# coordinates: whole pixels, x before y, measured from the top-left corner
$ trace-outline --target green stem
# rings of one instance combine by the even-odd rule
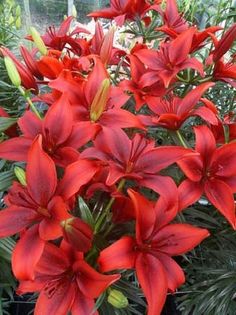
[[[28,103],[33,112],[34,112],[39,119],[43,119],[42,118],[40,114],[33,103],[29,97],[30,96],[27,96],[24,89],[20,86],[18,88],[20,92],[25,99]]]
[[[140,33],[143,38],[143,43],[147,42],[146,41],[146,35],[142,25],[141,19],[140,21],[139,16],[136,20],[137,25]]]
[[[92,248],[86,256],[86,260],[87,262],[96,255],[97,255],[97,251],[96,247],[93,246]]]
[[[183,78],[178,75],[176,75],[177,79],[182,82],[186,83],[190,83],[185,79]]]
[[[169,130],[169,133],[172,138],[176,144],[179,144],[186,148],[188,148],[187,142],[186,141],[179,130],[173,130],[175,131]]]
[[[179,130],[177,130],[176,133],[178,138],[180,142],[183,147],[188,148],[188,146],[185,141],[185,140]]]
[[[225,139],[225,143],[229,143],[229,126],[227,125],[223,125],[224,135]]]
[[[207,76],[209,77],[206,77],[202,79],[197,80],[198,83],[202,83],[207,82],[212,80],[214,78],[211,76]]]
[[[95,234],[99,232],[100,231],[102,224],[103,226],[104,221],[108,215],[113,204],[115,200],[115,199],[113,196],[109,201],[106,207],[96,223],[94,231]],[[125,183],[125,179],[122,179],[119,184],[117,188],[117,191],[121,191]]]

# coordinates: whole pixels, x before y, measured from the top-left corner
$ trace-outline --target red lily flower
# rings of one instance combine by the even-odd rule
[[[164,22],[164,25],[160,27],[156,28],[156,31],[161,31],[165,33],[174,39],[175,38],[180,34],[186,31],[189,27],[188,23],[178,11],[178,8],[175,0],[167,0],[166,8],[164,12],[161,12],[162,17]],[[213,34],[223,28],[216,26],[211,26],[213,27],[209,27],[202,31],[198,31],[194,34],[193,39],[192,46],[190,52],[191,53],[200,48],[205,40]]]
[[[223,81],[231,85],[235,88],[236,88],[236,65],[233,61],[233,60],[226,63],[224,63],[222,59],[216,62],[214,67],[213,76],[214,79],[217,80]]]
[[[52,80],[56,79],[64,69],[65,68],[62,62],[56,58],[52,56],[44,56],[39,60],[37,62],[37,66],[39,70],[41,75],[46,78]]]
[[[42,150],[42,140],[40,136],[33,143],[29,151],[29,156],[26,171],[26,178],[27,186],[23,186],[18,183],[14,183],[7,197],[6,201],[8,205],[7,209],[0,211],[0,237],[6,237],[22,231],[26,228],[28,228],[16,246],[13,253],[13,270],[18,279],[34,278],[32,266],[35,266],[42,252],[46,240],[52,240],[62,236],[63,232],[61,222],[72,217],[68,212],[68,204],[63,200],[68,200],[79,190],[81,186],[88,182],[98,169],[89,162],[85,161],[76,162],[66,169],[65,174],[57,190],[57,177],[55,165],[51,158]],[[68,186],[68,179],[70,179],[70,186]],[[29,250],[32,255],[27,255]],[[86,174],[82,174],[86,170]]]
[[[180,34],[177,38],[172,41],[168,43],[162,43],[160,46],[160,50],[158,51],[143,49],[134,54],[146,65],[152,70],[150,73],[150,82],[155,83],[158,77],[162,79],[165,87],[168,87],[171,81],[176,77],[177,73],[184,69],[191,68],[196,70],[203,76],[204,74],[203,69],[203,65],[195,58],[189,58],[188,56],[190,52],[194,35],[196,31],[196,28],[191,28]]]
[[[150,4],[149,1],[137,0],[128,0],[124,1],[120,0],[112,0],[110,1],[111,7],[107,8],[97,11],[88,14],[89,17],[96,17],[94,18],[100,17],[108,19],[114,19],[118,26],[122,26],[124,24],[125,20],[134,20],[138,17],[136,16],[143,17],[147,11],[151,10],[155,10],[159,11],[159,4],[162,2],[159,0],[155,0],[153,5]]]
[[[90,49],[91,53],[99,55],[103,64],[106,65],[110,60],[112,55],[113,45],[114,36],[115,30],[113,26],[106,34],[104,34],[102,26],[99,22],[96,22],[95,29],[95,33],[93,37],[90,42]]]
[[[185,280],[184,273],[177,263],[170,256],[181,255],[191,250],[210,234],[204,229],[197,228],[187,224],[169,224],[170,221],[174,219],[177,210],[176,205],[170,209],[165,203],[164,199],[160,198],[155,205],[151,202],[135,191],[129,190],[129,194],[134,204],[136,215],[136,237],[125,236],[101,252],[98,260],[101,272],[105,272],[117,269],[135,268],[138,280],[146,297],[148,304],[148,311],[147,315],[160,315],[166,298],[168,288],[173,293]]]
[[[103,161],[109,165],[109,173],[105,183],[110,186],[113,185],[122,178],[127,178],[135,180],[139,185],[150,188],[162,195],[167,187],[171,193],[173,199],[173,203],[176,202],[177,191],[174,181],[169,177],[158,175],[157,173],[163,169],[174,163],[183,156],[188,153],[192,154],[192,151],[181,147],[173,146],[154,147],[154,141],[149,140],[139,134],[136,134],[131,141],[126,133],[121,130],[104,129],[96,138],[94,142],[94,147],[86,149],[81,156],[88,158],[94,158]]]
[[[207,28],[202,31],[197,31],[194,35],[192,45],[190,52],[191,53],[192,53],[198,49],[204,46],[204,42],[208,37],[212,37],[214,33],[222,29],[221,27],[216,26],[212,26]]]
[[[114,98],[112,97],[113,93],[113,88],[110,84],[108,77],[108,74],[103,64],[100,60],[96,59],[95,65],[87,80],[83,85],[74,82],[73,88],[70,88],[71,85],[67,84],[63,84],[63,80],[62,77],[50,82],[49,86],[61,92],[63,92],[67,87],[67,92],[70,100],[73,106],[75,120],[78,121],[78,124],[90,138],[91,141],[99,131],[106,127],[113,128],[128,128],[132,127],[144,129],[144,128],[138,117],[126,110],[120,108],[122,104],[121,104],[120,99],[125,101],[128,97],[118,96],[119,100],[117,102],[117,94],[114,92]],[[71,83],[71,78],[69,78],[69,79]]]
[[[236,138],[236,117],[234,112],[229,112],[228,114],[224,116],[222,120],[218,118],[218,123],[217,125],[213,125],[211,126],[211,130],[213,133],[217,143],[222,143],[220,144],[227,142],[225,131],[225,129],[228,130],[228,140],[230,141],[234,141]]]
[[[208,199],[230,223],[235,230],[236,228],[236,221],[234,199],[233,194],[236,190],[236,143],[232,143],[226,144],[217,148],[215,139],[210,129],[206,126],[199,126],[194,128],[196,139],[195,151],[200,153],[199,155],[188,157],[187,156],[178,161],[177,163],[188,179],[184,180],[179,187],[180,201],[180,208],[183,209],[198,200],[204,192]]]
[[[33,76],[37,77],[38,79],[42,79],[42,75],[40,72],[38,67],[37,62],[34,58],[34,57],[36,54],[37,50],[35,48],[34,50],[30,52],[26,47],[22,46],[20,46],[20,51],[26,65],[29,70]]]
[[[89,141],[89,138],[84,127],[77,123],[74,123],[72,109],[68,101],[67,95],[63,94],[57,102],[52,105],[42,121],[31,112],[27,111],[22,118],[19,119],[18,124],[23,134],[21,137],[12,138],[1,143],[0,146],[0,157],[6,159],[18,161],[26,161],[29,148],[37,135],[42,134],[42,141],[43,149],[52,157],[56,164],[65,167],[65,166],[78,160],[79,154],[78,149]]]
[[[103,275],[99,273],[84,261],[80,252],[77,252],[63,242],[59,248],[52,244],[48,243],[46,244],[42,255],[38,263],[35,268],[35,277],[34,281],[21,281],[17,291],[21,294],[29,292],[36,292],[40,291],[39,297],[37,301],[34,313],[36,315],[67,315],[69,311],[73,315],[79,314],[84,315],[93,314],[98,315],[98,313],[95,309],[94,299],[98,297],[109,286],[120,278],[120,275],[116,274],[112,275]]]
[[[75,28],[70,34],[68,34],[70,27],[70,25],[74,17],[70,16],[65,20],[63,22],[60,26],[58,30],[57,31],[53,25],[49,27],[44,35],[42,35],[42,38],[46,46],[57,50],[62,51],[66,46],[67,50],[71,51],[75,54],[80,55],[89,54],[88,45],[88,44],[85,39],[81,38],[73,38],[73,36],[78,34],[81,33],[89,33],[87,30],[80,27]]]
[[[167,0],[166,2],[166,6],[165,11],[160,12],[162,16],[164,24],[162,27],[158,27],[156,30],[165,32],[166,33],[171,37],[175,37],[179,34],[185,31],[189,28],[189,26],[186,20],[179,14],[177,5],[175,0]]]
[[[8,49],[4,47],[1,47],[0,50],[1,54],[5,57],[6,56],[10,57],[13,61],[19,73],[21,80],[22,85],[27,89],[32,90],[33,93],[38,94],[38,87],[35,79],[32,74],[25,65],[18,61],[14,54]]]
[[[130,64],[131,80],[124,80],[119,83],[119,87],[124,91],[132,92],[135,100],[135,104],[136,110],[140,110],[141,107],[145,104],[149,104],[149,100],[155,102],[158,98],[158,97],[162,96],[166,93],[166,89],[158,76],[157,81],[154,85],[152,81],[149,87],[149,81],[145,78],[149,79],[149,73],[146,69],[143,63],[135,56],[129,55]]]
[[[236,38],[236,23],[232,25],[222,37],[218,42],[216,39],[216,45],[215,49],[212,54],[213,56],[213,60],[214,62],[219,61],[228,50],[229,50],[233,43]]]
[[[170,95],[168,99],[150,100],[148,104],[150,109],[157,115],[155,116],[151,116],[148,122],[148,125],[155,125],[163,127],[169,129],[174,130],[178,130],[181,126],[189,117],[194,116],[198,116],[213,125],[217,125],[218,121],[216,117],[216,108],[209,108],[206,106],[202,106],[195,108],[197,103],[203,94],[206,90],[214,85],[214,83],[208,82],[200,85],[194,89],[190,92],[182,99],[178,97]],[[146,116],[143,117],[146,119]]]

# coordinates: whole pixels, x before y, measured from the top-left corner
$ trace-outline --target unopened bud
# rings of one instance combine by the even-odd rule
[[[30,32],[32,36],[34,42],[36,46],[42,55],[47,55],[47,51],[48,52],[46,47],[40,35],[37,30],[33,27],[30,27]]]
[[[94,122],[95,122],[99,119],[106,107],[107,102],[109,94],[110,88],[110,83],[109,79],[104,79],[101,84],[101,85],[96,94],[91,105],[90,112],[90,119]]]
[[[79,218],[75,217],[67,219],[61,222],[61,228],[62,226],[64,240],[70,244],[77,250],[82,252],[86,252],[90,249],[92,244],[93,232],[89,225],[83,221]]]
[[[14,18],[11,14],[8,19],[8,24],[10,25],[14,23]]]
[[[11,81],[14,86],[19,87],[21,84],[21,79],[18,71],[13,61],[10,57],[6,56],[4,59],[5,64],[8,75]]]
[[[15,12],[15,13],[18,18],[21,14],[21,9],[20,5],[17,5]]]
[[[14,172],[17,178],[22,185],[25,186],[27,185],[26,180],[26,176],[25,171],[21,168],[17,166],[14,168]]]
[[[115,289],[111,289],[109,294],[108,297],[108,302],[116,308],[125,308],[127,307],[129,303],[127,297],[120,291]]]
[[[75,5],[73,5],[72,10],[72,15],[75,19],[77,16],[77,11]]]
[[[18,16],[15,21],[15,25],[17,29],[20,29],[21,27],[21,16]]]

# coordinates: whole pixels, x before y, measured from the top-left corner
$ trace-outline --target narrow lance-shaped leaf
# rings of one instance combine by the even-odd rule
[[[86,222],[92,227],[94,227],[95,223],[95,221],[93,217],[92,213],[89,208],[87,204],[85,202],[82,197],[79,197],[78,200],[81,216],[82,220]]]
[[[13,125],[17,122],[17,118],[16,118],[0,117],[0,132],[3,132]]]

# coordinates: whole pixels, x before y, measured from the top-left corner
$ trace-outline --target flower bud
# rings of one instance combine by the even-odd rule
[[[34,42],[36,46],[42,55],[47,55],[47,49],[40,35],[36,29],[34,27],[30,27],[30,32],[32,36]]]
[[[5,64],[8,75],[11,81],[14,86],[19,87],[21,84],[21,79],[18,71],[13,61],[10,57],[6,56],[5,55],[4,60]]]
[[[68,219],[61,222],[61,224],[63,231],[63,236],[66,242],[67,242],[72,245],[75,249],[82,252],[86,252],[91,248],[92,242],[93,232],[89,225],[83,221],[79,218],[77,218],[73,217]]]
[[[17,178],[22,185],[25,186],[27,185],[26,180],[26,176],[25,171],[21,168],[17,166],[14,168],[14,172]]]
[[[16,8],[15,13],[18,18],[21,14],[21,9],[20,5],[17,5]]]
[[[125,308],[127,307],[129,303],[127,297],[120,291],[115,289],[111,289],[109,294],[108,297],[108,302],[116,308]]]
[[[77,11],[75,5],[73,5],[72,10],[72,15],[75,19],[77,16]]]
[[[109,79],[104,79],[101,84],[95,96],[91,105],[90,112],[90,119],[95,122],[99,119],[106,107],[107,102],[110,90],[110,83]]]
[[[106,65],[109,61],[111,57],[112,53],[113,43],[115,31],[115,27],[113,26],[112,26],[104,37],[103,40],[100,51],[100,57],[102,62]]]
[[[20,29],[21,27],[21,16],[18,16],[15,21],[15,25],[17,29]]]

